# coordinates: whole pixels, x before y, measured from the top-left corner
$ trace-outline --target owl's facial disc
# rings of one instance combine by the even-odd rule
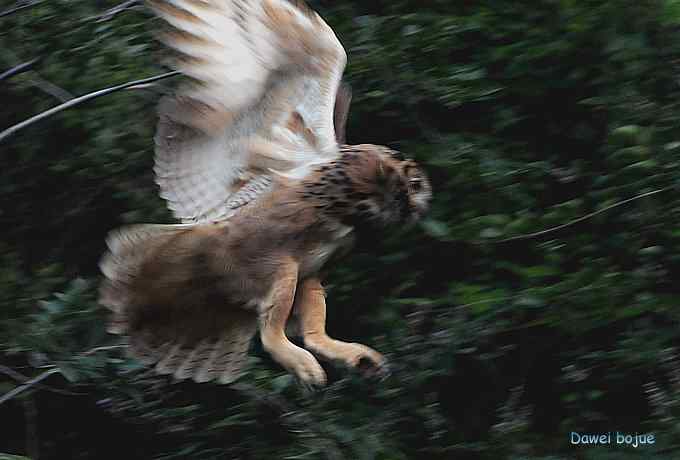
[[[371,191],[364,199],[357,202],[355,206],[356,213],[360,220],[373,226],[384,226],[414,223],[424,216],[428,210],[431,197],[431,188],[428,178],[413,160],[408,159],[404,160],[399,152],[384,148],[379,155],[379,162],[376,167]]]

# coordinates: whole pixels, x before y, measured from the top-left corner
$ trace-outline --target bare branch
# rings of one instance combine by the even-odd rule
[[[29,382],[30,378],[20,373],[13,369],[6,366],[0,365],[0,373],[5,375],[20,383],[24,383]],[[60,389],[54,388],[46,385],[38,384],[36,388],[60,394],[72,396],[84,395],[86,393],[78,393]]]
[[[24,384],[17,387],[7,393],[0,398],[0,405],[6,402],[15,397],[26,390],[27,390],[36,385],[40,382],[44,380],[53,374],[62,372],[57,368],[51,368],[34,378],[30,380]]]
[[[46,371],[34,378],[30,379],[22,374],[6,366],[0,365],[0,373],[5,375],[22,384],[0,398],[0,404],[1,404],[15,397],[24,391],[32,387],[57,393],[72,396],[84,395],[84,393],[78,393],[54,388],[38,383],[53,374],[61,372],[59,368],[52,366]],[[110,346],[101,346],[90,349],[78,354],[81,356],[88,356],[101,351],[106,351],[116,349],[126,348],[128,345],[114,345]]]
[[[96,347],[86,351],[79,353],[83,356],[88,356],[101,351],[107,351],[117,349],[127,348],[129,346],[125,344],[120,344],[122,345],[102,346]]]
[[[35,58],[31,60],[17,65],[0,74],[0,81],[7,79],[19,74],[30,70],[41,58]]]
[[[641,194],[635,196],[615,203],[593,212],[585,215],[561,225],[536,232],[528,234],[519,235],[503,239],[484,241],[474,241],[474,244],[498,244],[530,239],[541,237],[551,233],[556,232],[591,218],[597,215],[636,200],[670,190],[670,187],[666,187]]]
[[[73,99],[74,96],[67,91],[40,76],[32,67],[42,58],[39,57],[15,66],[0,74],[0,82],[25,72],[28,72],[30,76],[26,77],[26,81],[33,86],[54,97],[63,102]]]
[[[516,295],[507,296],[501,297],[496,297],[484,299],[460,305],[455,305],[455,308],[459,310],[463,310],[476,305],[487,303],[499,302],[503,302],[516,299],[522,296],[524,294],[518,294]],[[433,309],[433,311],[442,310],[447,310],[451,308],[447,306],[446,308],[439,308]]]
[[[62,102],[66,102],[74,98],[72,94],[66,90],[60,87],[41,77],[37,72],[33,72],[34,76],[28,79],[32,85],[46,93],[54,97]]]
[[[163,92],[165,90],[164,86],[152,83],[148,83],[150,84],[144,84],[132,86],[126,89],[131,90],[135,90],[146,89],[159,92]]]
[[[179,74],[179,71],[172,71],[160,75],[130,82],[99,90],[82,96],[77,97],[32,117],[24,121],[10,127],[0,133],[0,142],[18,131],[26,127],[51,116],[59,112],[99,97],[137,85],[144,84],[171,77]]]
[[[35,0],[37,1],[33,1],[26,3],[20,2],[14,7],[9,9],[2,12],[0,12],[0,18],[3,17],[8,16],[21,10],[35,6],[43,2],[41,1],[43,0]]]
[[[111,19],[118,14],[127,10],[129,10],[137,6],[141,2],[138,0],[128,0],[120,4],[111,8],[100,15],[90,19],[96,19],[95,23],[96,22],[103,22]]]

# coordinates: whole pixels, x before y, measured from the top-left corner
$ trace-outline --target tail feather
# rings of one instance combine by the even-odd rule
[[[176,368],[173,374],[176,379],[181,380],[193,377],[198,371],[200,365],[205,359],[206,353],[209,353],[210,349],[215,345],[206,339],[202,339]]]
[[[124,227],[111,231],[105,241],[110,251],[101,259],[100,268],[102,272],[108,279],[124,283],[130,283],[138,273],[141,263],[156,249],[171,237],[192,227],[190,224],[164,225],[143,224]]]

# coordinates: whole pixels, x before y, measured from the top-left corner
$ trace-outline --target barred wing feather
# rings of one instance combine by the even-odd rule
[[[155,174],[163,196],[176,217],[185,222],[199,222],[227,218],[238,207],[257,198],[258,194],[267,189],[272,171],[295,178],[304,176],[311,166],[337,157],[338,151],[333,121],[336,96],[346,61],[345,51],[332,30],[319,16],[299,1],[277,0],[154,0],[149,2],[155,13],[169,25],[160,37],[173,53],[169,64],[188,77],[173,95],[164,97],[159,106],[159,122],[156,135]]]

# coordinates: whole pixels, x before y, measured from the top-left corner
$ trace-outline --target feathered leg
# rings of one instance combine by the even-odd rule
[[[319,280],[314,277],[301,283],[295,306],[296,313],[299,317],[300,326],[304,341],[306,347],[326,359],[340,361],[346,365],[357,369],[369,376],[383,376],[387,374],[386,360],[380,353],[368,347],[358,343],[348,343],[333,339],[326,334],[325,327],[326,315],[325,292]]]
[[[291,311],[294,299],[297,282],[298,264],[292,261],[288,261],[282,265],[272,289],[269,301],[261,306],[260,315],[260,334],[263,347],[271,354],[272,358],[278,362],[285,368],[295,374],[303,384],[310,386],[321,386],[326,384],[326,374],[310,352],[291,343],[285,334],[285,325]]]

